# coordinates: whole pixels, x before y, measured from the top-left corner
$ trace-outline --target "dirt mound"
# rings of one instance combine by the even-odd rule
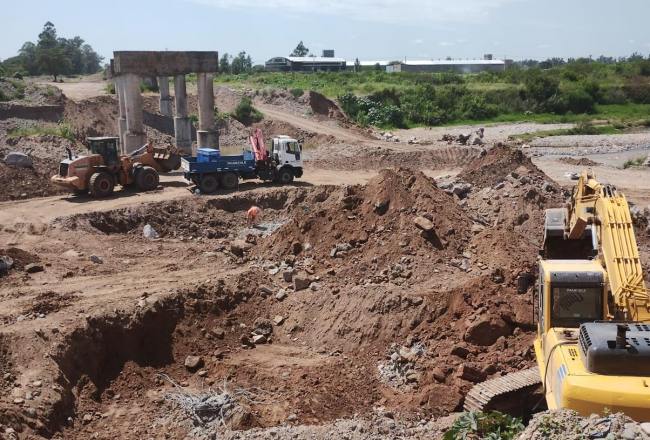
[[[602,164],[585,157],[578,158],[570,157],[560,157],[559,161],[566,164],[577,166],[597,166]]]
[[[65,192],[51,184],[50,177],[58,171],[57,167],[48,161],[34,158],[33,160],[34,164],[33,168],[20,168],[9,166],[2,162],[0,162],[0,196],[0,201],[15,200],[36,197],[42,197],[64,193]]]
[[[508,175],[515,171],[520,167],[537,176],[544,176],[543,172],[533,164],[531,160],[520,150],[514,147],[498,145],[488,150],[486,154],[470,162],[458,176],[460,180],[471,183],[476,186],[493,186],[504,180]]]
[[[36,255],[18,248],[11,247],[4,249],[0,249],[0,255],[9,256],[13,261],[13,266],[15,270],[23,270],[25,266],[32,263],[36,263],[40,261],[39,257]]]
[[[318,256],[342,256],[353,253],[367,263],[382,261],[403,254],[405,249],[415,250],[422,249],[433,252],[456,253],[461,250],[469,234],[469,222],[460,208],[456,206],[451,197],[437,187],[434,180],[421,173],[405,169],[390,170],[384,169],[366,185],[346,187],[337,197],[330,197],[326,202],[316,206],[304,205],[289,223],[279,230],[272,241],[265,245],[271,254],[280,255],[308,246]],[[425,237],[413,221],[419,216],[427,217],[432,226]]]
[[[118,109],[116,97],[112,95],[101,96],[77,102],[70,100],[66,101],[64,117],[71,125],[78,140],[83,141],[86,137],[97,136],[117,135],[118,130],[117,127]]]
[[[325,116],[332,119],[343,121],[347,121],[347,117],[345,115],[335,102],[321,94],[313,91],[309,91],[308,102],[314,114]]]
[[[590,417],[583,417],[573,410],[562,409],[555,411],[547,411],[535,415],[527,427],[516,439],[521,440],[580,440],[586,438],[601,438],[648,439],[650,436],[640,423],[637,423],[622,413],[610,414],[605,417],[600,417],[594,414]]]

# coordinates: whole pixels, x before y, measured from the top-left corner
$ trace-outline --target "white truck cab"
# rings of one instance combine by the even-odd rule
[[[292,181],[294,177],[299,178],[303,175],[302,144],[297,140],[285,135],[281,135],[272,138],[271,158],[273,159],[277,167],[279,174],[279,180],[283,183],[288,183],[286,180]]]

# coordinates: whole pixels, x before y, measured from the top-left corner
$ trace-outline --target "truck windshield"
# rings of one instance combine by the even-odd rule
[[[551,325],[554,327],[578,327],[581,323],[604,319],[602,318],[602,299],[603,291],[601,286],[557,286],[552,286],[551,305]]]
[[[298,142],[287,142],[286,147],[286,152],[288,153],[295,154],[300,152],[300,146]]]

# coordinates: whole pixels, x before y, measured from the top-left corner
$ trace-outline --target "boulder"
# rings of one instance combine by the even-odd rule
[[[303,290],[308,288],[311,282],[309,278],[304,276],[295,276],[293,277],[294,287],[295,291]]]
[[[417,228],[421,229],[422,231],[429,232],[433,231],[434,227],[434,226],[433,222],[426,218],[422,216],[419,216],[414,219],[414,222]]]
[[[458,372],[458,377],[465,380],[475,383],[483,382],[486,378],[486,374],[480,369],[469,364],[462,364]]]
[[[4,160],[7,165],[22,168],[30,168],[33,166],[33,162],[31,158],[27,154],[20,152],[10,152],[5,156]]]
[[[151,240],[159,238],[159,234],[157,232],[151,225],[147,224],[143,227],[143,236],[146,238]]]
[[[473,344],[483,346],[489,346],[495,343],[500,336],[509,336],[512,332],[511,326],[500,317],[491,317],[485,316],[471,323],[467,328],[464,336],[464,340]]]
[[[44,267],[42,265],[35,263],[30,263],[25,266],[24,269],[27,273],[35,273],[44,271]]]
[[[191,356],[187,356],[185,360],[184,365],[188,370],[193,371],[197,370],[198,369],[203,366],[204,363],[202,358],[199,356],[189,355]]]
[[[246,252],[250,250],[253,246],[252,244],[247,242],[243,240],[233,240],[230,244],[230,249],[233,254],[239,257],[243,257]]]

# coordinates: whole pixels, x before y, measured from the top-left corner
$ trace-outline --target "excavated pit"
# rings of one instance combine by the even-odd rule
[[[39,339],[35,349],[49,353],[52,360],[43,379],[53,391],[44,392],[37,420],[14,408],[14,419],[1,420],[6,425],[28,427],[43,435],[86,439],[99,432],[101,438],[183,437],[189,432],[208,437],[219,430],[214,426],[199,426],[166,396],[175,390],[168,377],[188,392],[204,392],[227,383],[233,389],[249,390],[259,397],[227,425],[238,430],[287,424],[320,424],[357,415],[363,418],[379,406],[406,419],[445,415],[462,408],[463,397],[475,382],[533,366],[532,295],[516,293],[516,278],[523,272],[534,273],[536,252],[542,224],[535,211],[556,204],[562,190],[537,173],[531,164],[505,150],[488,153],[483,166],[502,168],[500,160],[515,160],[517,167],[482,188],[479,181],[462,200],[421,173],[405,169],[383,170],[365,186],[300,188],[244,193],[222,198],[153,203],[136,208],[80,215],[56,221],[63,231],[102,237],[108,245],[158,250],[162,266],[184,246],[188,255],[215,248],[216,240],[224,244],[235,242],[245,230],[243,213],[253,204],[264,209],[264,219],[281,223],[277,231],[252,241],[235,255],[232,245],[215,263],[197,256],[195,265],[213,264],[222,271],[198,279],[190,275],[166,289],[149,287],[139,298],[131,297],[113,311],[87,315],[77,327]],[[60,308],[49,304],[56,299],[46,292],[32,303],[48,314],[75,307],[83,294],[68,298]],[[151,224],[162,237],[155,245],[140,237],[144,224]],[[265,342],[250,343],[257,328],[272,329]],[[430,221],[430,230],[423,232],[415,220],[421,217]],[[202,362],[186,368],[187,356],[198,356]],[[213,229],[215,241],[202,232]]]

